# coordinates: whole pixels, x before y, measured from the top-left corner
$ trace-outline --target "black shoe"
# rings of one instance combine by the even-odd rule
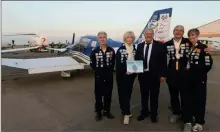
[[[103,116],[105,116],[110,119],[114,119],[114,116],[109,112],[103,112]]]
[[[102,119],[102,114],[101,113],[97,113],[95,117],[96,121],[101,121]]]
[[[142,114],[138,116],[137,119],[139,121],[141,121],[148,117],[148,115]]]
[[[153,123],[157,123],[158,121],[158,117],[156,116],[151,116],[151,122]]]

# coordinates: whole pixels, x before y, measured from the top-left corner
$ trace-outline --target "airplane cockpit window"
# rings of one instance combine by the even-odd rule
[[[89,43],[90,43],[91,39],[84,37],[82,37],[77,44],[76,43],[73,49],[74,49],[74,50],[82,52],[83,51],[87,48]]]
[[[83,38],[80,39],[79,44],[85,47],[86,49],[88,45],[88,44],[91,40],[91,39],[83,37]]]

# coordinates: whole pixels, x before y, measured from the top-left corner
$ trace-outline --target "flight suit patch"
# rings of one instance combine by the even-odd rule
[[[205,59],[209,59],[209,56],[205,56]]]
[[[195,59],[199,59],[199,56],[194,56]]]

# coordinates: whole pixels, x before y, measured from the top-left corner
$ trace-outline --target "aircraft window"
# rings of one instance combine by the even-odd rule
[[[92,40],[88,38],[81,38],[79,43],[81,43],[79,44],[85,46],[85,49],[88,45],[88,43]]]
[[[92,47],[96,47],[97,41],[92,41],[91,45]]]

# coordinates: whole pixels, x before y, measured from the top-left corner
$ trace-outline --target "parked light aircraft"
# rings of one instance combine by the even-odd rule
[[[43,73],[50,72],[54,72],[61,71],[61,76],[64,77],[70,77],[70,72],[68,71],[75,70],[84,69],[85,65],[89,65],[90,61],[89,57],[91,53],[95,48],[99,46],[98,41],[96,35],[86,35],[81,37],[79,43],[74,44],[73,47],[67,47],[61,50],[66,53],[68,53],[72,56],[62,57],[45,58],[29,59],[15,59],[3,58],[2,61],[2,65],[18,68],[25,69],[27,69],[29,74]],[[135,47],[139,43],[144,41],[144,31],[148,28],[153,28],[155,33],[154,39],[157,40],[161,41],[165,41],[169,39],[169,34],[170,24],[172,13],[172,8],[167,8],[169,9],[164,9],[155,11],[141,33],[138,38],[135,42]],[[123,42],[113,40],[110,38],[107,39],[107,44],[112,47],[114,48],[115,52],[116,52]],[[78,63],[81,61],[83,63]]]
[[[16,33],[18,34],[3,35],[6,36],[25,36],[29,35],[27,36],[32,36],[31,40],[28,41],[28,43],[29,47],[25,48],[13,49],[12,51],[11,49],[7,50],[2,50],[2,53],[11,52],[13,52],[25,50],[36,51],[38,52],[45,51],[44,49],[47,47],[48,47],[48,38],[45,36],[40,36],[34,33]]]
[[[214,51],[219,51],[220,49],[220,42],[219,41],[209,40],[211,39],[207,39],[203,40],[200,40],[201,42],[205,44],[209,47]]]

